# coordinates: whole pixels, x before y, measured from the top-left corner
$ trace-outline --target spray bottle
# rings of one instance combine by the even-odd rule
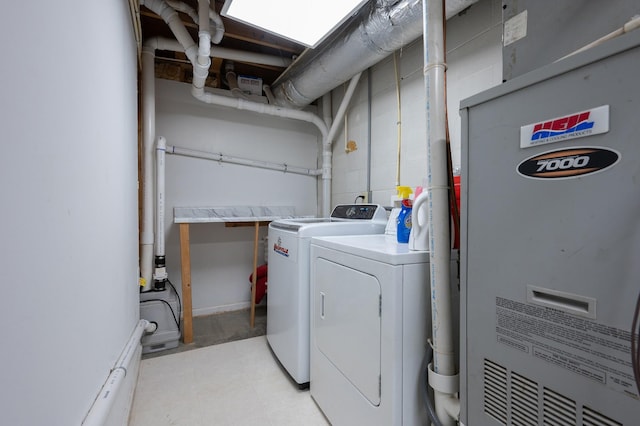
[[[400,243],[408,243],[411,230],[411,222],[412,202],[409,197],[412,192],[411,188],[406,186],[397,186],[398,196],[402,199],[401,206],[401,210],[398,216],[397,223],[397,241]]]

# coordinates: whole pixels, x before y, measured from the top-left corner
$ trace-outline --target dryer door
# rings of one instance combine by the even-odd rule
[[[315,343],[320,351],[359,391],[372,404],[376,406],[380,405],[381,345],[381,323],[380,312],[381,288],[378,280],[375,276],[318,257],[316,267],[316,276],[313,313],[315,322]]]

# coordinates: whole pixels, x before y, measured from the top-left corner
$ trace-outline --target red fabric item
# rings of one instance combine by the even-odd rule
[[[266,264],[262,265],[261,265],[256,268],[257,278],[266,277],[268,272],[268,265]],[[249,282],[253,280],[253,273],[252,273],[249,278]]]
[[[258,304],[261,302],[267,291],[267,272],[268,268],[266,264],[259,266],[256,270],[256,286],[255,303]],[[253,280],[253,272],[248,279],[251,284]]]
[[[267,278],[265,277],[259,277],[256,282],[256,286],[255,303],[258,304],[261,302],[267,291]]]

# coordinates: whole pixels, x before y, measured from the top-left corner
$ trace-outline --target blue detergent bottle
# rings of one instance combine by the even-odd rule
[[[397,188],[399,197],[402,199],[401,206],[401,210],[398,216],[397,223],[397,239],[398,243],[408,243],[412,224],[412,201],[409,197],[412,192],[411,188],[406,186],[398,186]]]

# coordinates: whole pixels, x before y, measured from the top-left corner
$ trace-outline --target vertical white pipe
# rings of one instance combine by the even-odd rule
[[[165,256],[165,237],[164,233],[165,211],[165,167],[166,139],[161,136],[158,139],[156,147],[156,233],[155,256]]]
[[[207,78],[211,61],[210,57],[211,45],[211,38],[209,26],[210,23],[209,16],[210,5],[209,0],[198,0],[199,8],[199,45],[197,58],[195,62],[193,62],[193,86],[199,89],[203,89]]]
[[[143,139],[142,154],[143,158],[142,167],[142,212],[140,238],[140,271],[144,284],[142,291],[150,290],[152,281],[153,248],[154,242],[153,219],[153,196],[154,192],[153,177],[153,142],[155,138],[155,84],[154,65],[155,49],[144,46],[142,54],[142,80],[141,84],[142,94],[141,110],[142,118],[142,135]]]
[[[331,184],[332,164],[331,166],[333,140],[344,117],[345,113],[357,86],[362,73],[360,72],[355,75],[351,79],[348,86],[329,131],[323,142],[323,162],[322,166],[323,172],[322,176],[323,182],[323,189],[322,200],[323,198],[322,217],[329,217],[331,209]]]
[[[322,97],[322,117],[328,129],[332,128],[332,98],[330,90]],[[320,215],[322,217],[328,217],[329,214],[325,213],[325,199],[329,198],[329,207],[330,209],[331,186],[326,180],[321,179],[322,184],[320,189],[321,191],[321,200],[318,206]],[[331,150],[327,153],[324,148],[324,138],[320,142],[320,151],[322,154],[321,174],[327,173],[331,174],[331,169],[325,171],[324,166],[326,164],[331,165],[332,158],[331,155]]]
[[[445,114],[445,92],[444,75],[446,67],[444,60],[444,0],[423,0],[424,76],[426,99],[428,178],[430,239],[430,272],[432,303],[432,337],[434,353],[433,369],[435,373],[444,376],[452,376],[456,375],[451,305],[450,282],[450,242],[447,165],[446,129]],[[444,407],[443,401],[450,396],[434,388],[434,396],[436,411],[443,425],[455,425],[455,420],[450,417]]]

